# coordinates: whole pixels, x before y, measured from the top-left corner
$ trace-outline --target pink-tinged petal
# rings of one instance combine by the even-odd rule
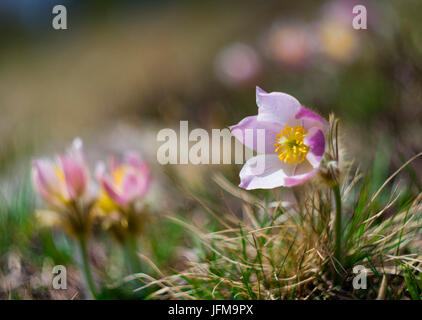
[[[122,164],[118,159],[117,160],[114,156],[110,156],[112,157],[109,157],[108,161],[109,167],[111,171],[112,172],[116,170],[123,165]]]
[[[71,199],[75,199],[76,197],[80,196],[85,192],[88,180],[85,169],[82,165],[72,158],[63,156],[59,156],[59,161],[63,170],[65,178],[66,185],[69,195]]]
[[[245,118],[235,125],[230,127],[232,133],[241,143],[245,145],[249,148],[257,151],[269,154],[273,154],[275,149],[274,146],[276,136],[284,128],[280,125],[275,123],[267,122],[261,122],[257,120],[257,116],[251,116]],[[258,139],[262,139],[261,138],[266,140],[258,143]],[[262,145],[264,150],[258,150],[258,147],[262,148]],[[253,130],[249,133],[244,130]],[[264,130],[262,135],[259,130]]]
[[[75,138],[72,143],[71,147],[67,149],[67,152],[65,156],[59,156],[59,161],[62,167],[65,177],[66,182],[66,186],[68,190],[69,196],[73,199],[79,196],[83,195],[87,188],[88,183],[90,179],[90,174],[88,166],[84,155],[83,148],[83,141],[79,138]]]
[[[299,111],[295,116],[296,119],[300,121],[304,128],[308,130],[312,128],[313,127],[317,127],[323,131],[323,133],[325,133],[327,128],[327,124],[325,120],[320,116],[316,113],[302,106],[301,107]]]
[[[139,170],[139,175],[146,177],[146,180],[150,181],[150,171],[148,165],[145,161],[141,160],[143,159],[135,153],[133,152],[128,152],[125,157],[125,163],[130,166],[138,170]]]
[[[248,190],[255,189],[270,189],[283,186],[288,187],[300,184],[311,178],[319,170],[313,168],[311,164],[306,160],[298,165],[288,164],[279,160],[278,156],[274,155],[259,155],[248,160],[243,167],[240,173],[241,184],[238,186]],[[262,170],[262,163],[264,163],[264,170]]]
[[[322,159],[323,155],[325,151],[325,139],[324,135],[322,131],[316,127],[312,127],[308,132],[304,139],[305,144],[310,147],[309,151],[306,157],[307,159],[314,168],[318,168]]]
[[[85,162],[85,159],[83,151],[83,143],[81,139],[79,138],[75,138],[72,143],[72,147],[67,150],[69,156],[70,156],[77,161],[83,163],[81,162]]]
[[[142,170],[145,169],[145,163],[137,153],[133,151],[128,151],[125,155],[124,157],[125,163],[136,168],[138,168]]]
[[[284,186],[289,187],[291,187],[305,182],[311,178],[318,172],[318,168],[314,168],[309,162],[310,161],[305,160],[305,161],[295,166],[292,172],[291,170],[289,176],[285,178],[284,182]]]
[[[96,170],[96,176],[101,185],[104,190],[115,203],[119,205],[124,206],[140,198],[145,195],[149,188],[151,179],[148,166],[135,152],[127,152],[124,158],[124,162],[121,163],[113,159],[110,162],[111,170],[113,178],[106,173],[106,168],[104,163],[98,163]]]
[[[65,199],[67,195],[63,187],[63,184],[60,180],[55,170],[55,164],[47,160],[34,160],[33,162],[32,175],[35,189],[46,202],[54,205],[58,205],[58,197]]]
[[[278,156],[274,155],[259,155],[248,160],[244,165],[239,175],[241,180],[239,187],[249,190],[254,189],[270,189],[282,186],[284,185],[284,179],[288,176],[287,171],[291,169],[279,160]]]
[[[258,106],[258,114],[257,121],[278,123],[284,127],[287,123],[292,127],[300,122],[294,116],[300,111],[301,105],[297,99],[290,95],[283,93],[278,92],[274,92],[268,93],[256,86],[256,102]]]
[[[137,198],[144,196],[147,192],[149,188],[150,184],[150,177],[141,173],[140,175],[139,171],[137,174],[136,172],[136,182],[137,182],[135,191],[133,192],[135,193]]]
[[[314,169],[310,171],[300,175],[289,177],[288,176],[285,180],[285,185],[286,187],[290,187],[301,184],[305,182],[314,176],[318,171],[318,169]]]
[[[48,189],[48,183],[47,183],[42,170],[41,165],[38,160],[34,160],[33,162],[32,171],[32,179],[34,186],[35,189],[46,202],[50,203],[53,201],[53,197],[49,194]]]
[[[145,179],[143,183],[134,171],[126,174],[122,183],[122,192],[128,200],[130,202],[131,202],[142,196],[145,189],[144,184],[145,186]]]
[[[87,177],[89,177],[89,170],[83,150],[83,143],[81,139],[76,137],[72,143],[71,149],[70,147],[67,151],[67,152],[66,156],[76,163],[84,170]]]
[[[111,180],[104,176],[99,179],[99,181],[102,187],[110,198],[116,203],[123,206],[127,205],[129,202],[128,198],[123,194],[121,194],[116,190],[114,185],[112,181],[109,181]]]
[[[106,171],[106,166],[104,162],[102,161],[101,161],[97,163],[95,170],[95,177],[98,181],[105,175]]]
[[[151,179],[151,174],[148,166],[146,162],[141,159],[141,157],[134,152],[128,152],[125,157],[125,162],[130,166],[136,171],[136,175],[138,182],[138,192],[139,196],[143,196],[148,190],[150,185]]]
[[[36,179],[35,179],[39,186],[43,189],[47,191],[49,191],[56,183],[56,179],[55,177],[53,164],[46,160],[34,160],[33,163],[33,172]]]

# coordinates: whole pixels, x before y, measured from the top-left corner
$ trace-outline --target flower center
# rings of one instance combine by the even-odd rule
[[[280,160],[283,162],[291,164],[291,163],[298,164],[304,161],[307,154],[309,150],[309,146],[304,143],[304,139],[308,131],[304,127],[300,126],[294,126],[293,128],[286,124],[284,129],[276,136],[276,143],[274,144],[275,150]]]
[[[120,165],[119,167],[115,169],[112,173],[112,177],[114,181],[114,182],[118,188],[122,188],[121,187],[123,183],[123,180],[128,170],[128,167],[124,165]]]
[[[102,187],[99,193],[98,202],[97,202],[100,208],[107,214],[114,211],[118,208],[114,201],[112,199]],[[128,169],[126,165],[120,165],[112,171],[111,176],[115,185],[115,186],[120,193],[121,191],[124,177]]]
[[[54,166],[54,171],[56,175],[59,180],[59,181],[64,183],[65,181],[65,177],[64,173],[58,166]]]

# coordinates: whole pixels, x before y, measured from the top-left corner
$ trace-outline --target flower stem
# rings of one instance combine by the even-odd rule
[[[83,272],[85,277],[86,283],[93,298],[96,299],[96,292],[92,276],[88,259],[87,248],[86,243],[86,239],[82,237],[81,237],[77,240],[79,240],[79,244],[81,253],[82,263]]]
[[[142,267],[138,256],[138,251],[139,251],[136,237],[130,236],[127,240],[125,244],[125,249],[128,260],[129,267],[131,273],[137,273],[142,271]]]
[[[338,184],[337,184],[332,187],[336,205],[335,228],[335,251],[334,256],[336,260],[336,262],[342,265],[343,260],[342,243],[342,205],[341,200],[340,189]]]

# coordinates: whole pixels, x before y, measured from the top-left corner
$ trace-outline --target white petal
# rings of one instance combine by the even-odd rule
[[[267,122],[275,122],[282,125],[289,124],[290,126],[299,125],[300,121],[295,118],[296,114],[301,110],[301,106],[298,100],[292,96],[284,93],[278,92],[274,92],[268,93],[261,89],[262,88],[256,87],[256,102],[258,106],[258,115],[257,120]]]
[[[284,179],[289,175],[289,171],[294,170],[294,166],[290,166],[280,161],[277,155],[259,155],[248,160],[244,165],[240,173],[241,182],[239,186],[247,190],[254,189],[272,189],[284,185]]]

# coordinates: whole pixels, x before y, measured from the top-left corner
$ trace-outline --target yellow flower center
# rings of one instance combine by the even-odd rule
[[[276,143],[274,144],[275,150],[280,160],[283,162],[291,164],[291,163],[298,164],[304,161],[307,154],[309,150],[309,146],[304,143],[304,139],[308,131],[304,127],[300,126],[294,126],[293,128],[286,124],[284,129],[276,136]]]
[[[112,177],[115,183],[118,188],[121,188],[123,181],[123,179],[125,175],[128,170],[128,167],[124,165],[120,165],[119,167],[115,169],[112,173]]]
[[[101,189],[99,193],[99,198],[98,196],[97,204],[102,211],[102,213],[106,214],[106,215],[116,210],[117,210],[117,206],[114,202],[108,195],[104,189]]]
[[[49,191],[51,195],[57,199],[61,202],[66,204],[69,200],[69,198],[66,187],[66,178],[63,171],[56,164],[54,167],[54,172],[56,176],[58,179],[58,185],[55,186],[55,188]]]
[[[106,191],[102,188],[101,189],[99,195],[98,201],[98,205],[102,210],[105,214],[108,214],[116,210],[117,210],[118,206],[115,203],[109,196]],[[119,191],[121,191],[124,177],[128,169],[128,167],[124,165],[120,165],[120,166],[113,170],[111,174],[111,176],[116,187]]]

